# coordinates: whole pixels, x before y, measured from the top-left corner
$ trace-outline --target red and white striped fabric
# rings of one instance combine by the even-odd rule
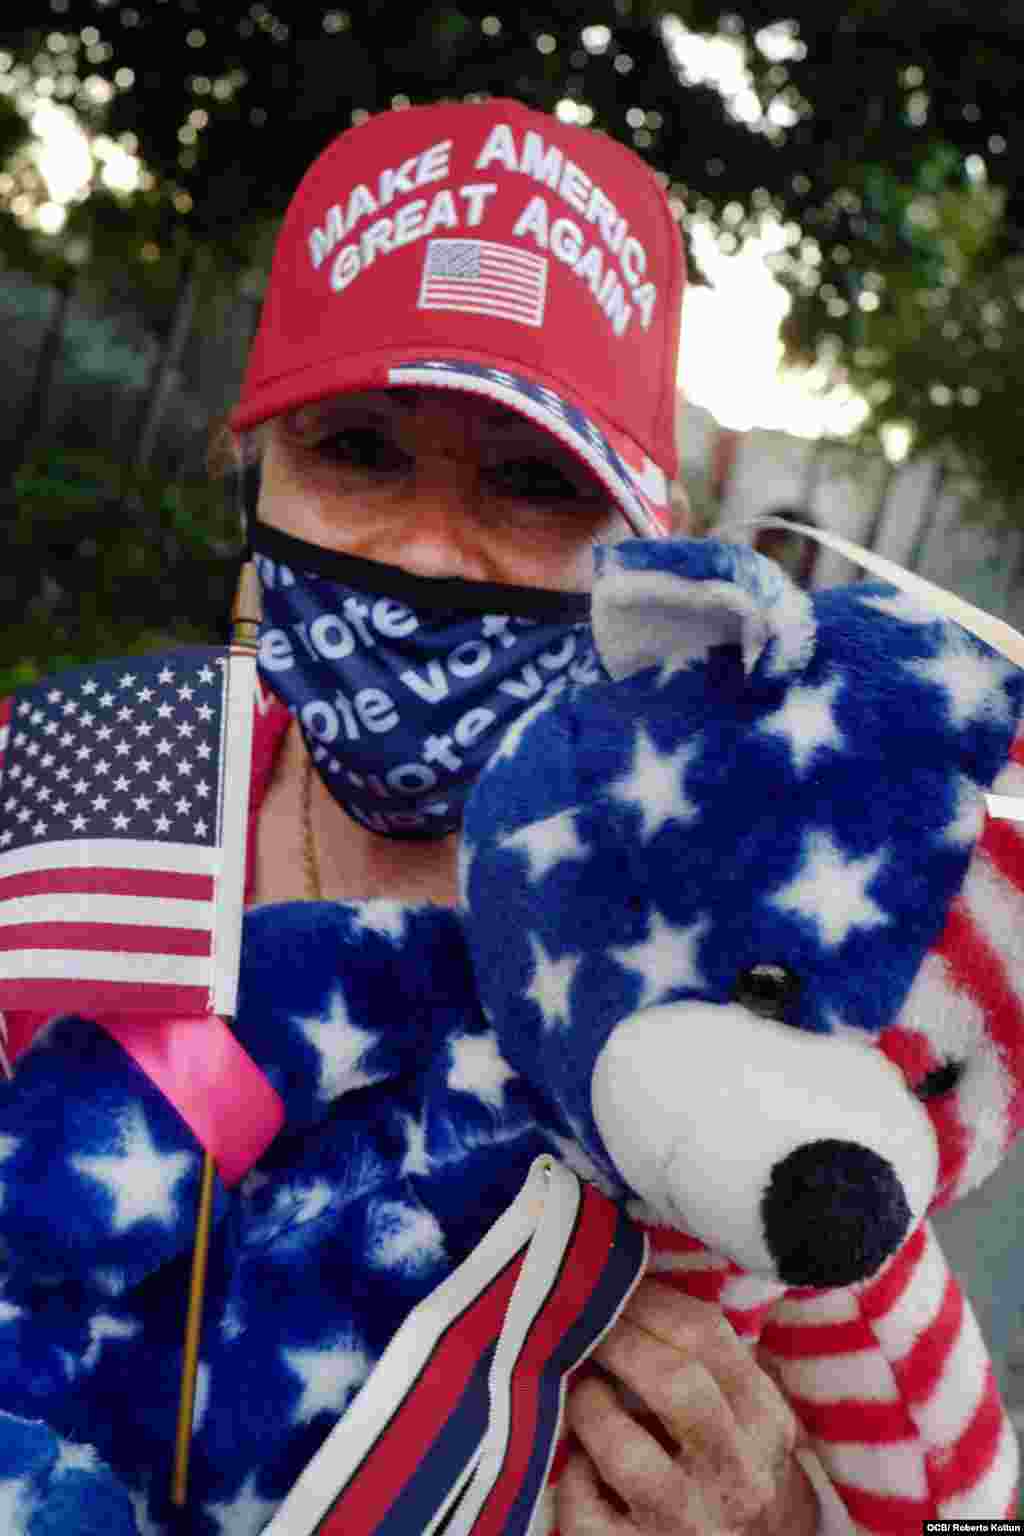
[[[831,1486],[823,1490],[813,1462],[800,1458],[818,1487],[822,1510],[818,1536],[919,1536],[925,1519],[1016,1516],[1018,1452],[1015,1432],[1001,1404],[994,1375],[975,1317],[926,1222],[869,1282],[826,1290],[790,1289],[748,1274],[687,1236],[661,1228],[648,1229],[652,1249],[650,1273],[683,1293],[718,1304],[737,1333],[751,1344],[762,1367],[775,1379],[808,1435],[807,1447]],[[549,1496],[546,1525],[533,1526],[530,1536],[558,1536]],[[563,1461],[556,1458],[553,1485]]]

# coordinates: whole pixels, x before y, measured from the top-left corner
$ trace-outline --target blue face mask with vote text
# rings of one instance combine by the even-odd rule
[[[251,545],[264,592],[258,668],[263,679],[295,715],[316,769],[335,801],[359,823],[377,833],[401,839],[438,839],[457,829],[469,790],[508,728],[552,687],[597,676],[589,622],[590,596],[410,574],[398,568],[333,552],[253,521]]]

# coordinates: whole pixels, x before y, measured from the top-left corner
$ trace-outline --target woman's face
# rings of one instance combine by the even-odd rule
[[[621,514],[611,507],[608,494],[567,448],[520,416],[485,400],[445,391],[382,390],[328,400],[272,421],[265,436],[258,516],[262,522],[325,548],[397,566],[413,574],[576,591],[588,589],[592,576],[592,546],[596,541],[613,542],[630,532]]]

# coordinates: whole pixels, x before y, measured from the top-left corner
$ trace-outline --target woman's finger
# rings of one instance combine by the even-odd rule
[[[704,1536],[721,1525],[699,1488],[682,1464],[675,1460],[646,1429],[626,1412],[613,1388],[599,1378],[588,1378],[577,1385],[569,1400],[568,1422],[595,1467],[596,1475],[620,1498],[630,1515],[608,1529],[622,1532],[671,1530],[679,1536]]]
[[[555,1507],[557,1528],[561,1536],[635,1536],[635,1532],[619,1513],[612,1509],[602,1489],[594,1466],[586,1454],[577,1452],[569,1457],[555,1490]]]
[[[711,1529],[748,1523],[771,1504],[776,1490],[770,1460],[767,1465],[745,1429],[737,1422],[730,1405],[705,1362],[668,1345],[624,1316],[595,1352],[595,1360],[626,1384],[659,1419],[678,1449],[673,1462],[688,1474],[714,1520]],[[769,1459],[775,1455],[774,1442],[769,1449]]]
[[[678,1351],[700,1359],[716,1381],[740,1427],[748,1433],[760,1449],[758,1459],[771,1468],[785,1462],[798,1441],[799,1423],[775,1382],[762,1369],[751,1348],[736,1333],[717,1305],[686,1295],[657,1280],[647,1279],[636,1289],[622,1315]]]

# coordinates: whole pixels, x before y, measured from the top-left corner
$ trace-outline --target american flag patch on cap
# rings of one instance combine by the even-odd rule
[[[543,324],[547,287],[548,259],[513,246],[491,241],[458,239],[433,239],[427,245],[419,301],[420,309],[448,310],[489,315],[536,327]]]

